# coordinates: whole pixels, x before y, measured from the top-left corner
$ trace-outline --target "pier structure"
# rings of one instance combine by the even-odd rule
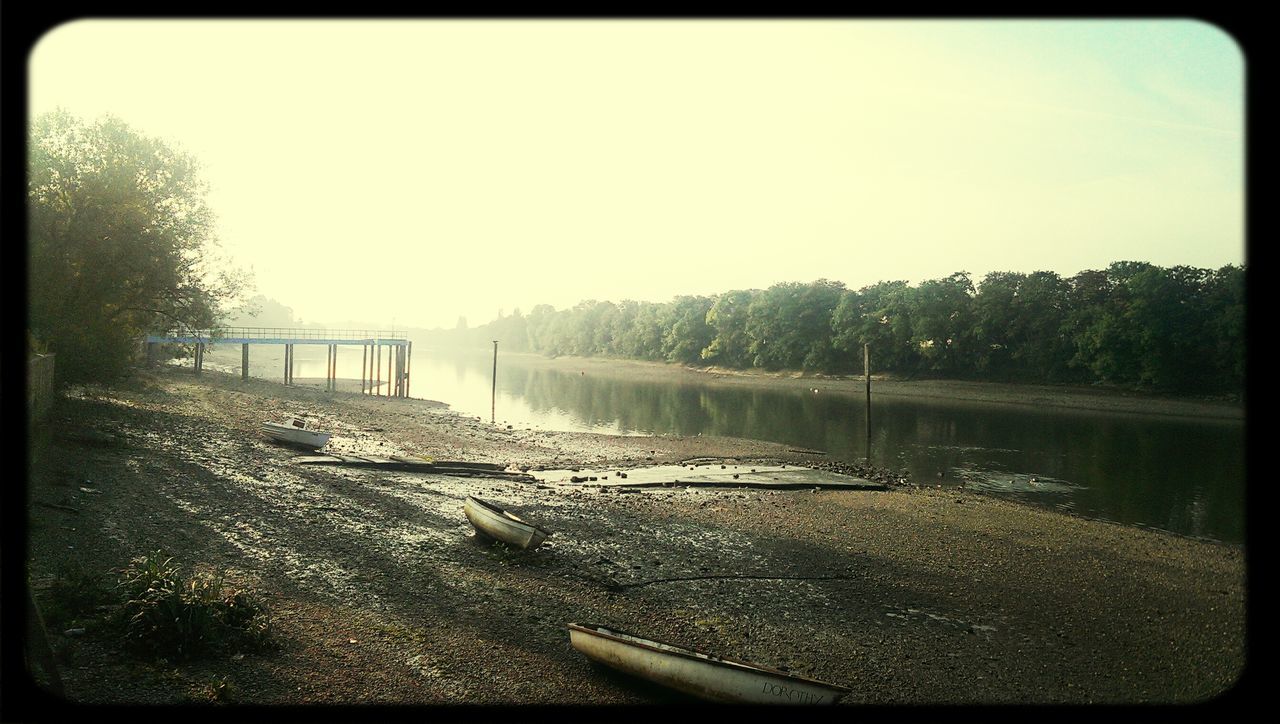
[[[393,397],[408,397],[412,343],[405,333],[393,331],[341,330],[298,328],[222,327],[202,330],[171,330],[146,336],[147,362],[154,362],[157,345],[178,343],[195,345],[194,366],[196,374],[202,372],[205,349],[213,343],[241,344],[241,379],[248,379],[250,344],[275,344],[284,346],[283,382],[287,385],[293,385],[294,349],[296,345],[326,345],[328,352],[326,375],[326,391],[336,391],[338,346],[363,346],[361,381],[361,393]],[[386,359],[384,384],[384,350]]]

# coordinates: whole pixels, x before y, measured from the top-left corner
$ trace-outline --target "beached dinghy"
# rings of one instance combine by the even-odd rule
[[[305,420],[299,417],[293,417],[283,423],[262,423],[262,429],[265,434],[274,440],[287,444],[314,449],[322,448],[332,436],[328,433],[320,432],[309,428]]]
[[[615,669],[701,698],[719,702],[761,704],[832,704],[849,692],[847,688],[757,665],[723,658],[685,648],[640,637],[602,626],[572,624],[568,625],[571,645],[589,658]]]
[[[464,504],[464,513],[478,533],[518,548],[531,550],[536,548],[551,534],[546,530],[519,518],[493,503],[468,495]]]

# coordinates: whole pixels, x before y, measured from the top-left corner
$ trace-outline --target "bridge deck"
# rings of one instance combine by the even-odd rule
[[[277,344],[378,345],[405,346],[410,343],[405,333],[393,331],[345,330],[233,327],[215,329],[182,331],[172,330],[159,334],[149,334],[145,340],[149,343],[176,343],[199,344],[223,343],[234,344]]]

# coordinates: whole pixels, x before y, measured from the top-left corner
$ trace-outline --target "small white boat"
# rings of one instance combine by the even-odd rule
[[[728,659],[629,634],[602,626],[569,623],[568,627],[572,647],[595,661],[618,670],[697,697],[718,702],[760,704],[832,704],[850,692],[848,688],[791,674],[762,666]]]
[[[464,504],[464,514],[479,534],[521,549],[535,550],[551,533],[538,526],[523,520],[493,503],[468,495]]]
[[[314,449],[322,448],[332,436],[328,433],[317,431],[309,428],[305,420],[299,417],[293,417],[284,423],[262,423],[262,430],[266,435],[279,442]]]

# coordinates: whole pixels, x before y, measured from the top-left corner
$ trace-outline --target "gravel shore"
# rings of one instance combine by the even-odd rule
[[[177,704],[211,700],[211,681],[222,682],[223,702],[276,705],[630,705],[684,701],[593,665],[569,646],[566,623],[598,623],[848,686],[847,705],[1162,704],[1231,703],[1246,667],[1246,572],[1244,548],[1069,516],[969,492],[897,484],[887,491],[660,488],[633,492],[512,480],[302,465],[258,433],[258,424],[300,412],[334,434],[327,451],[502,463],[511,469],[566,468],[617,469],[711,458],[730,464],[769,462],[820,467],[822,459],[772,443],[722,438],[639,437],[513,429],[458,415],[437,404],[281,385],[217,372],[162,367],[114,385],[73,390],[57,409],[28,476],[28,560],[37,601],[45,601],[56,570],[70,560],[104,577],[147,550],[162,549],[186,566],[218,569],[230,584],[254,590],[269,603],[279,651],[184,663],[145,661],[122,653],[105,628],[89,627],[69,645],[61,631],[49,632],[65,655],[61,675],[70,701],[95,704]],[[461,513],[468,493],[495,500],[554,532],[537,552],[514,552],[480,542]],[[872,479],[887,472],[845,469]]]

